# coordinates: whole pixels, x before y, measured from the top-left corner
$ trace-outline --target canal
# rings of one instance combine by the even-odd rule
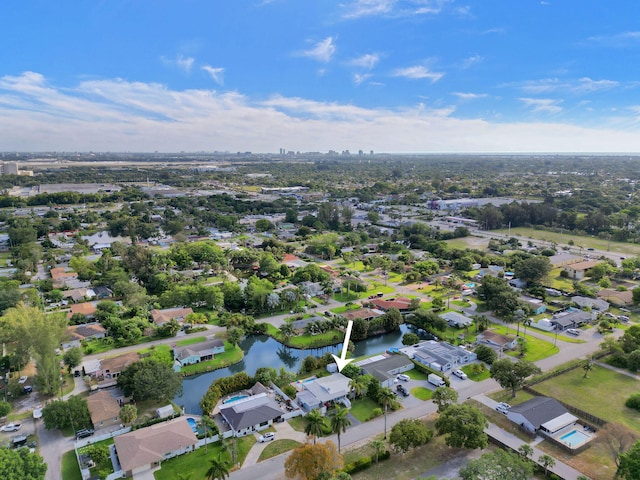
[[[290,371],[298,372],[303,359],[308,355],[321,356],[328,352],[337,354],[342,345],[331,346],[313,349],[301,350],[284,346],[272,338],[264,335],[247,336],[239,345],[245,354],[242,361],[229,367],[197,375],[183,378],[183,392],[173,399],[176,404],[184,407],[187,413],[196,414],[201,414],[199,402],[212,382],[217,379],[243,371],[250,375],[254,375],[257,369],[261,367],[284,368]],[[425,332],[416,329],[412,325],[402,324],[400,331],[377,335],[355,343],[354,357],[365,356],[384,352],[389,348],[402,346],[401,340],[404,333],[410,332],[418,334],[422,338],[427,338]]]

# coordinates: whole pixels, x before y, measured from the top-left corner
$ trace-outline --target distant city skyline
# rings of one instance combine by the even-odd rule
[[[640,152],[640,81],[634,71],[640,55],[640,3],[627,1],[569,0],[562,1],[356,0],[329,2],[290,0],[192,0],[185,2],[166,0],[116,0],[91,2],[31,0],[0,4],[5,48],[0,49],[0,151],[162,151],[250,151],[254,153],[351,151],[401,153],[433,153]]]

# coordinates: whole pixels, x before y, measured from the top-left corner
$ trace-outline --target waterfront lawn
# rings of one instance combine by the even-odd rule
[[[381,408],[379,404],[373,400],[364,396],[363,398],[352,401],[352,407],[350,413],[361,422],[365,422],[374,418],[372,415],[372,411],[377,408]]]
[[[219,459],[226,463],[231,472],[236,469],[232,462],[231,453],[221,446],[220,442],[216,442],[208,445],[208,447],[203,446],[193,452],[182,455],[162,462],[160,470],[154,471],[154,476],[156,480],[173,480],[177,478],[179,473],[181,474],[187,472],[191,474],[193,478],[200,479],[206,478],[206,473],[210,466],[210,460]],[[238,438],[238,455],[237,459],[240,464],[244,461],[251,447],[256,443],[256,439],[254,435],[249,435],[244,437]]]
[[[300,349],[314,348],[337,344],[342,342],[344,338],[344,334],[341,330],[334,329],[322,334],[312,335],[305,334],[291,337],[288,342],[285,342],[283,337],[277,328],[270,324],[266,324],[267,326],[266,334],[272,337],[279,342],[287,346]]]
[[[170,346],[166,344],[161,344],[157,345],[152,345],[152,346],[139,351],[138,352],[141,357],[155,360],[159,363],[163,363],[172,366],[174,361],[172,351]]]
[[[594,364],[592,369],[588,374],[588,378],[584,378],[584,370],[580,367],[535,385],[534,388],[541,393],[577,407],[610,422],[621,423],[635,430],[640,432],[640,419],[637,412],[625,406],[625,402],[630,395],[637,392],[640,387],[640,382],[634,378],[605,368]]]
[[[62,459],[61,470],[62,478],[65,480],[82,480],[82,476],[77,460],[76,455],[74,450],[71,450],[63,454]]]
[[[286,452],[294,449],[302,444],[296,440],[286,439],[276,440],[267,445],[258,458],[258,462],[268,459]]]
[[[528,350],[524,357],[520,357],[517,346],[513,351],[505,352],[510,356],[524,359],[525,360],[533,362],[546,358],[559,352],[559,348],[553,345],[553,343],[542,340],[532,336],[527,336],[526,339]],[[502,334],[507,334],[507,328],[503,326],[492,326],[491,330],[495,331]],[[509,328],[510,335],[512,335],[517,331],[513,328]]]
[[[420,387],[415,387],[410,390],[410,393],[414,396],[420,400],[426,401],[431,399],[433,395],[433,391],[425,387],[424,387],[418,386]]]
[[[228,342],[224,341],[225,349],[224,353],[216,354],[214,359],[190,365],[185,366],[181,368],[181,374],[185,376],[220,369],[239,362],[243,359],[244,353],[240,347],[236,345],[232,345]]]

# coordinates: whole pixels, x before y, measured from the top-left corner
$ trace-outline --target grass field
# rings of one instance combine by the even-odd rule
[[[376,408],[381,408],[379,404],[370,398],[364,397],[364,398],[352,401],[352,407],[350,413],[354,415],[359,421],[364,422],[369,421],[372,417],[372,411]]]
[[[193,375],[199,373],[215,370],[240,362],[244,355],[244,353],[239,346],[234,346],[227,342],[225,342],[225,349],[224,353],[216,354],[214,359],[182,367],[180,373],[183,375]]]
[[[534,388],[541,393],[575,406],[607,421],[621,423],[640,433],[640,417],[637,412],[624,405],[626,399],[640,388],[640,382],[634,378],[610,370],[600,366],[594,365],[587,378],[583,378],[584,372],[580,367],[538,384]]]
[[[61,472],[63,480],[82,480],[82,476],[80,470],[77,460],[76,455],[74,449],[63,454],[62,459]]]
[[[594,237],[567,234],[563,234],[529,228],[519,227],[510,229],[511,236],[517,236],[557,243],[560,245],[568,245],[569,241],[573,240],[574,246],[571,248],[579,254],[580,246],[584,249],[588,248],[592,248],[605,251],[610,251],[630,255],[640,255],[640,246],[622,242],[610,242],[606,239],[602,239]],[[492,232],[508,235],[510,230],[505,229],[503,230],[496,230]]]
[[[559,348],[552,343],[537,338],[527,334],[526,339],[528,349],[526,354],[524,357],[520,357],[516,347],[515,351],[505,352],[509,355],[533,362],[546,358],[559,352]],[[503,334],[515,335],[516,329],[512,327],[508,328],[508,334],[506,326],[492,326],[490,330]],[[521,335],[524,333],[521,327]]]
[[[410,390],[410,393],[417,398],[423,401],[429,400],[431,399],[433,395],[433,391],[425,387],[424,387],[418,386],[420,387],[415,387]]]
[[[258,462],[268,459],[286,452],[294,449],[302,444],[297,441],[289,439],[283,439],[281,440],[276,440],[267,445],[258,458]]]
[[[462,371],[467,374],[469,380],[475,381],[477,382],[482,381],[490,377],[490,372],[488,368],[485,368],[481,373],[475,374],[472,365],[466,365],[460,368]]]
[[[206,341],[206,337],[193,337],[176,342],[177,347],[178,346],[184,346],[199,343]]]
[[[195,451],[178,457],[163,461],[161,465],[161,469],[153,473],[156,480],[174,480],[178,478],[178,474],[190,473],[194,479],[202,479],[207,478],[206,473],[210,465],[210,460],[221,458],[222,461],[226,463],[230,471],[235,470],[231,466],[232,461],[230,453],[218,443],[209,444],[207,448],[202,447]],[[237,459],[239,463],[243,462],[252,446],[256,443],[256,439],[254,435],[248,435],[237,440]]]

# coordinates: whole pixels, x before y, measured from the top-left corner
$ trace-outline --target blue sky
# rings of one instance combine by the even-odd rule
[[[73,0],[6,0],[0,4],[2,23],[0,58],[0,150],[39,151],[233,151],[276,152],[281,148],[298,151],[453,152],[640,152],[640,22],[640,2],[629,0],[471,0]]]

